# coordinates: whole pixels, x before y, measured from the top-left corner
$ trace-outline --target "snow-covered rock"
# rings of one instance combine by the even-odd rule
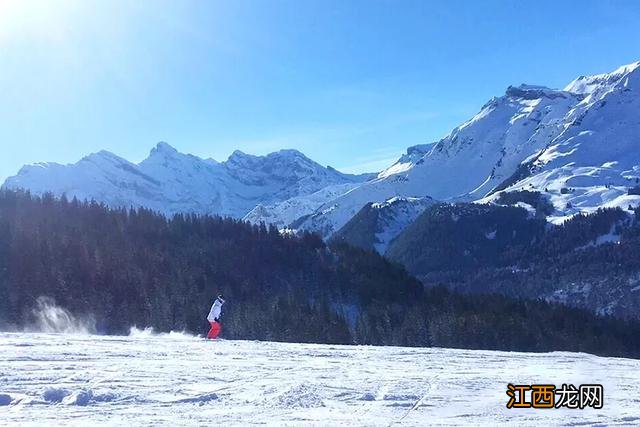
[[[65,194],[68,198],[93,199],[114,207],[143,206],[167,214],[184,213],[217,214],[241,218],[258,205],[270,205],[297,197],[311,195],[329,186],[353,185],[367,179],[368,175],[359,176],[343,174],[330,167],[323,167],[295,150],[283,150],[264,156],[252,156],[236,150],[225,163],[181,153],[166,143],[162,142],[150,151],[150,156],[137,165],[111,153],[104,151],[86,156],[75,164],[65,165],[46,163],[24,166],[17,175],[9,178],[4,182],[4,187],[12,189],[20,188],[27,189],[36,194],[51,192],[56,195]],[[316,205],[324,203],[321,192],[314,198]],[[338,193],[327,192],[325,198],[331,198]]]
[[[638,205],[640,197],[627,195],[628,188],[640,182],[640,61],[610,73],[578,78],[561,91],[539,86],[523,85],[508,88],[505,95],[491,100],[473,117],[436,143],[412,147],[394,164],[380,173],[376,179],[364,183],[319,207],[314,213],[300,221],[299,228],[319,232],[326,237],[338,230],[364,206],[371,202],[382,202],[394,196],[421,198],[427,196],[444,201],[491,201],[498,191],[529,190],[542,192],[550,198],[557,211],[551,219],[559,221],[578,212],[590,212],[600,207]]]

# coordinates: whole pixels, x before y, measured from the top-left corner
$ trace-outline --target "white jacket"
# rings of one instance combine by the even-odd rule
[[[208,322],[212,322],[217,319],[218,319],[221,313],[221,309],[223,302],[218,299],[217,297],[213,304],[207,317]]]

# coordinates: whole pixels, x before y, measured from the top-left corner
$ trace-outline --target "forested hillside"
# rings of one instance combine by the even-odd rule
[[[111,210],[99,204],[55,199],[51,196],[33,197],[23,192],[1,191],[0,202],[0,327],[4,329],[29,327],[38,296],[50,297],[76,315],[94,317],[98,333],[126,333],[131,326],[204,333],[208,325],[205,320],[212,298],[221,291],[227,299],[223,315],[223,337],[232,338],[314,342],[411,345],[539,351],[554,350],[586,351],[600,354],[640,356],[640,327],[635,323],[599,317],[582,310],[539,302],[522,302],[496,296],[461,296],[439,287],[426,289],[397,265],[391,263],[376,254],[342,244],[330,246],[310,233],[297,237],[281,235],[276,229],[215,217],[178,215],[170,219],[147,210]]]
[[[588,215],[578,215],[560,225],[548,224],[544,218],[544,210],[549,207],[537,199],[530,191],[527,202],[537,207],[535,216],[521,207],[468,204],[439,204],[428,209],[391,244],[386,254],[388,258],[401,264],[428,285],[443,285],[451,289],[471,293],[501,293],[510,297],[543,298],[622,317],[640,318],[640,226],[637,209],[632,216],[620,209],[603,209]]]

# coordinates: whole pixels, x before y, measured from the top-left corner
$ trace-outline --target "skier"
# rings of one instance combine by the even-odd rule
[[[221,308],[225,301],[222,296],[223,295],[218,295],[211,308],[207,318],[211,326],[211,327],[207,335],[207,339],[215,339],[220,332],[221,327],[219,322],[219,318],[221,314]]]

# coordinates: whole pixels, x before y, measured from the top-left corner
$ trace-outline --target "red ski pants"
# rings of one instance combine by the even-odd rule
[[[212,321],[208,323],[210,323],[211,327],[207,335],[208,340],[209,339],[214,339],[219,335],[221,328],[220,324],[216,321]]]

